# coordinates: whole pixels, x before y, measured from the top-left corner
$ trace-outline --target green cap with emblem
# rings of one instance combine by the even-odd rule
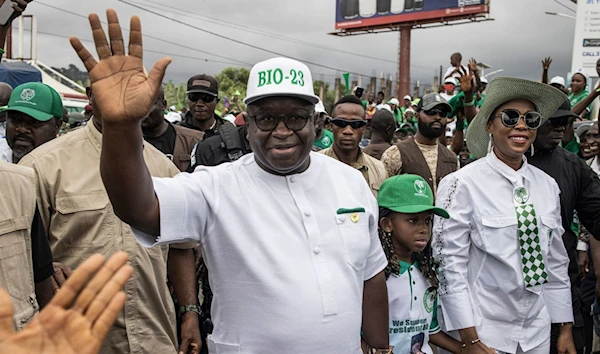
[[[444,218],[449,218],[449,214],[446,210],[434,206],[434,200],[433,193],[430,186],[421,176],[409,174],[403,174],[386,179],[382,184],[378,193],[377,201],[379,206],[399,213],[412,214],[430,211],[435,214]]]
[[[292,59],[279,57],[267,60],[256,64],[252,69],[248,80],[247,91],[247,97],[243,100],[246,105],[250,104],[264,98],[276,96],[288,96],[301,98],[313,104],[319,103],[319,97],[314,94],[314,90],[311,72],[306,65],[298,61]]]
[[[45,122],[54,117],[61,118],[63,115],[63,107],[60,95],[51,87],[45,84],[37,82],[30,82],[18,86],[13,91],[6,109],[7,112],[15,111],[26,114],[39,121]]]

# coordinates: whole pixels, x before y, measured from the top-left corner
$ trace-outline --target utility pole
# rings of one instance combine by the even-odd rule
[[[334,94],[335,92],[334,102],[336,102],[340,99],[341,83],[341,78],[337,77],[339,78],[335,78],[334,91],[335,89]]]
[[[13,58],[12,53],[12,25],[11,25],[8,30],[7,32],[6,45],[5,43],[6,51],[6,57],[7,59],[11,59]]]

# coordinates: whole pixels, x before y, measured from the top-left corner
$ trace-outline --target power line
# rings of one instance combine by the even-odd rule
[[[556,3],[569,10],[573,12],[577,12],[566,5],[562,3],[558,0],[554,0]],[[581,0],[579,1],[583,1],[585,0]]]
[[[204,58],[195,57],[177,54],[159,51],[144,48],[144,52],[154,53],[164,55],[175,57],[179,57],[183,58],[190,59],[207,62],[212,62],[221,64],[232,65],[239,65],[236,63],[216,60]],[[35,31],[39,34],[61,38],[69,39],[69,36],[53,33],[42,31]],[[87,39],[78,37],[81,42],[95,43],[92,39]],[[31,32],[31,29],[24,29],[24,31]]]
[[[145,8],[129,2],[124,0],[118,0],[118,1],[152,14],[159,17],[170,20],[181,25],[195,29],[232,42],[258,50],[269,53],[274,55],[287,57],[301,61],[308,64],[332,70],[337,71],[341,71],[346,72],[357,75],[369,77],[369,75],[344,70],[313,62],[299,59],[274,51],[254,45],[243,42],[208,30],[195,26],[189,24],[179,20],[168,17],[154,11],[149,10]]]
[[[224,56],[219,55],[208,52],[195,48],[187,46],[174,42],[169,41],[156,37],[150,35],[144,34],[144,37],[149,38],[180,47],[191,50],[206,54],[220,58],[230,60],[246,66],[252,66],[253,64],[245,62]],[[77,17],[83,18],[87,20],[88,18],[87,16],[83,15],[67,10],[47,4],[42,2],[37,1],[33,3],[41,5],[66,13],[70,14]],[[130,30],[128,28],[122,27],[123,30],[128,31]],[[107,22],[100,21],[104,24]]]
[[[144,48],[144,52],[156,53],[157,54],[166,55],[174,57],[178,57],[207,62],[211,62],[216,63],[230,65],[237,65],[237,63],[228,62],[196,57],[182,55],[165,52],[158,51]],[[69,36],[53,33],[42,31],[35,31],[39,34],[60,38],[67,39],[71,38]],[[317,82],[317,76],[321,76],[332,77],[336,78],[340,76],[337,75],[321,73],[313,73],[314,78],[312,79]],[[95,42],[91,39],[83,38],[78,37],[80,41],[93,44]],[[31,32],[31,29],[22,29],[27,32]]]
[[[248,63],[227,57],[218,55],[191,47],[190,47],[149,35],[144,34],[145,37],[157,40],[162,42],[173,45],[218,57],[232,60],[233,62],[220,61],[212,59],[202,58],[170,53],[147,49],[144,49],[145,52],[148,52],[171,56],[203,61],[208,62],[212,62],[231,65],[239,65],[238,63],[244,64],[245,67],[252,67],[253,64]],[[33,4],[38,4],[44,6],[78,17],[88,20],[87,16],[37,1]],[[318,76],[323,76],[336,78],[340,76],[337,75],[313,72],[313,78],[315,81]],[[46,35],[64,38],[69,38],[71,37],[48,32],[38,31],[38,33]],[[343,70],[317,64],[314,64],[310,62],[305,62],[307,63],[318,66],[337,71],[341,71]],[[372,76],[363,74],[350,72],[350,73],[366,77],[370,77]],[[87,39],[80,39],[85,42],[94,43],[93,40]],[[129,31],[129,28],[122,27],[122,30]],[[106,25],[107,23],[103,21],[100,22]],[[168,19],[173,20],[173,19],[166,17]]]
[[[168,9],[160,8],[145,4],[144,6],[161,11],[170,11],[174,13],[192,18],[197,18],[204,19],[204,21],[229,28],[233,27],[242,30],[268,37],[282,40],[316,48],[354,56],[397,64],[397,61],[375,57],[348,51],[342,49],[334,48],[305,41],[298,39],[277,34],[253,27],[243,25],[234,23],[226,23],[222,20],[217,18],[211,17],[194,12],[186,11],[170,8],[169,6],[150,0],[145,0],[145,2],[156,4],[164,7]]]

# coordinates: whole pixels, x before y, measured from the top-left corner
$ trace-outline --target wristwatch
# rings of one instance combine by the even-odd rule
[[[190,304],[191,305],[185,305],[180,307],[178,312],[179,316],[183,315],[185,313],[190,312],[194,312],[200,315],[202,314],[202,310],[201,309],[198,305],[194,305]]]
[[[392,346],[388,347],[390,348],[384,349],[377,349],[373,348],[371,351],[372,354],[393,354],[393,351],[394,347]]]

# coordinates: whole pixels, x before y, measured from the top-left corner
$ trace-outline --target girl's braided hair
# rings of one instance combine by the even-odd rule
[[[419,263],[419,269],[426,279],[430,282],[431,286],[437,289],[439,282],[437,276],[437,270],[440,264],[434,260],[432,256],[432,250],[431,245],[429,242],[425,249],[421,252],[414,254],[416,259]],[[386,233],[380,226],[378,230],[384,252],[388,261],[388,264],[384,271],[386,279],[389,278],[390,274],[399,274],[400,272],[399,258],[394,252],[391,233]],[[379,218],[390,217],[393,212],[389,209],[380,206],[379,213]]]

